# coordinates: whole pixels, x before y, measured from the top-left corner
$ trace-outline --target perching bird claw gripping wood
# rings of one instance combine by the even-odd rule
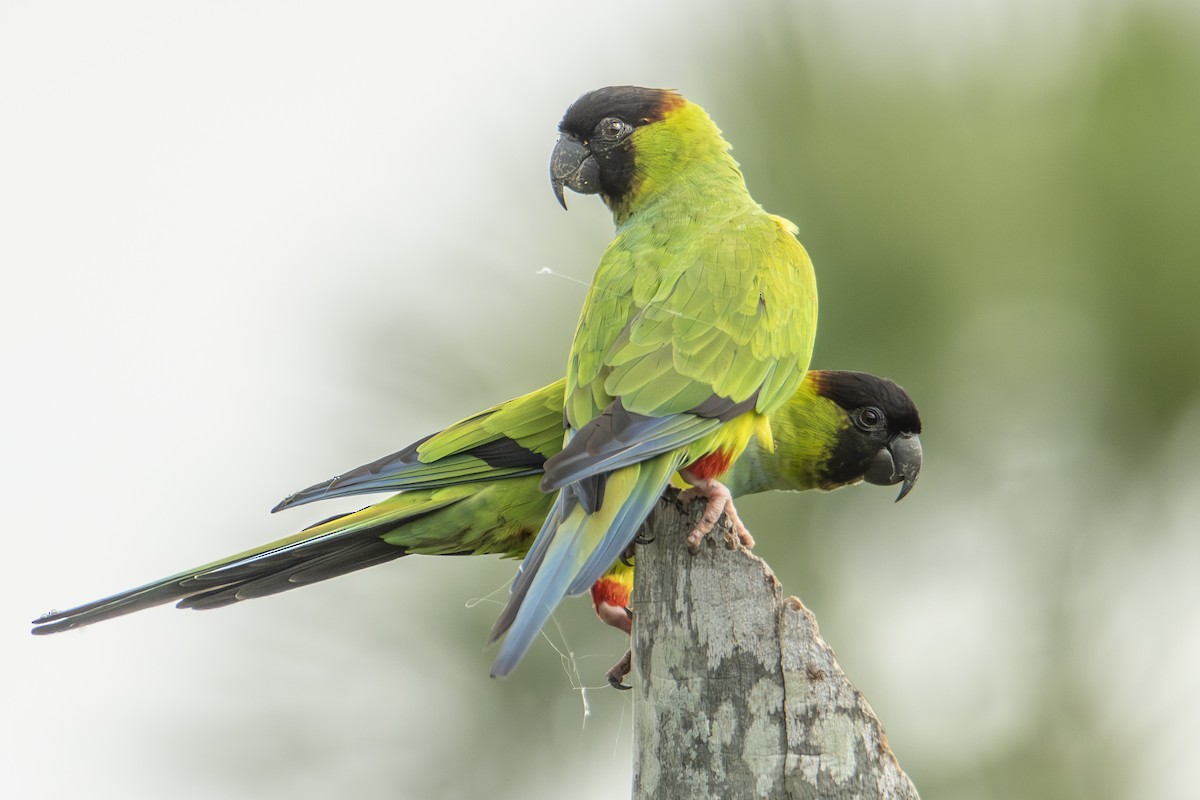
[[[661,501],[648,525],[654,543],[639,548],[633,598],[634,800],[662,800],[706,798],[828,798],[832,800],[887,798],[918,799],[918,793],[893,756],[881,725],[865,698],[847,679],[830,648],[820,637],[815,617],[794,597],[783,598],[779,582],[761,558],[713,533],[706,537],[698,554],[688,553],[686,538],[700,510],[699,504],[684,511],[675,502]]]

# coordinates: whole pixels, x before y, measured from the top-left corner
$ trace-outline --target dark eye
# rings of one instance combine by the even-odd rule
[[[864,430],[875,430],[883,427],[885,418],[883,413],[877,407],[869,406],[856,410],[853,417],[857,426]]]
[[[602,138],[606,140],[613,141],[620,139],[625,135],[629,128],[628,124],[618,118],[610,117],[602,120],[597,127],[597,134]]]

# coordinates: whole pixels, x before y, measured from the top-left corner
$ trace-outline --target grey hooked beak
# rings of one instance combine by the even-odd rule
[[[552,188],[558,201],[563,208],[567,209],[563,191],[564,186],[580,194],[592,194],[600,192],[599,165],[589,150],[573,137],[562,135],[556,145],[552,154],[550,169]]]
[[[902,487],[896,499],[897,503],[911,491],[919,475],[922,462],[922,449],[918,435],[900,433],[887,446],[879,451],[864,476],[867,482],[878,485],[892,485],[902,482]]]

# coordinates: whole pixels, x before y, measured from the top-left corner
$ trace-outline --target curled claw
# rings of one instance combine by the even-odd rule
[[[623,657],[611,668],[606,673],[606,677],[610,685],[615,689],[624,691],[632,689],[632,686],[624,684],[624,679],[631,671],[632,655],[631,650],[627,650]]]

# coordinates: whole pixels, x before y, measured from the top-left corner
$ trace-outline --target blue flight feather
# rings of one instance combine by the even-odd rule
[[[492,635],[506,634],[491,671],[492,677],[503,677],[514,669],[564,596],[585,592],[626,549],[662,494],[678,464],[679,455],[668,455],[636,466],[639,472],[632,490],[627,497],[606,496],[606,503],[621,503],[612,521],[590,553],[581,553],[588,537],[588,524],[595,515],[582,514],[576,523],[571,522],[570,514],[580,509],[571,497],[571,486],[563,489],[518,574],[509,605],[516,603],[515,615],[509,606],[503,612]]]

